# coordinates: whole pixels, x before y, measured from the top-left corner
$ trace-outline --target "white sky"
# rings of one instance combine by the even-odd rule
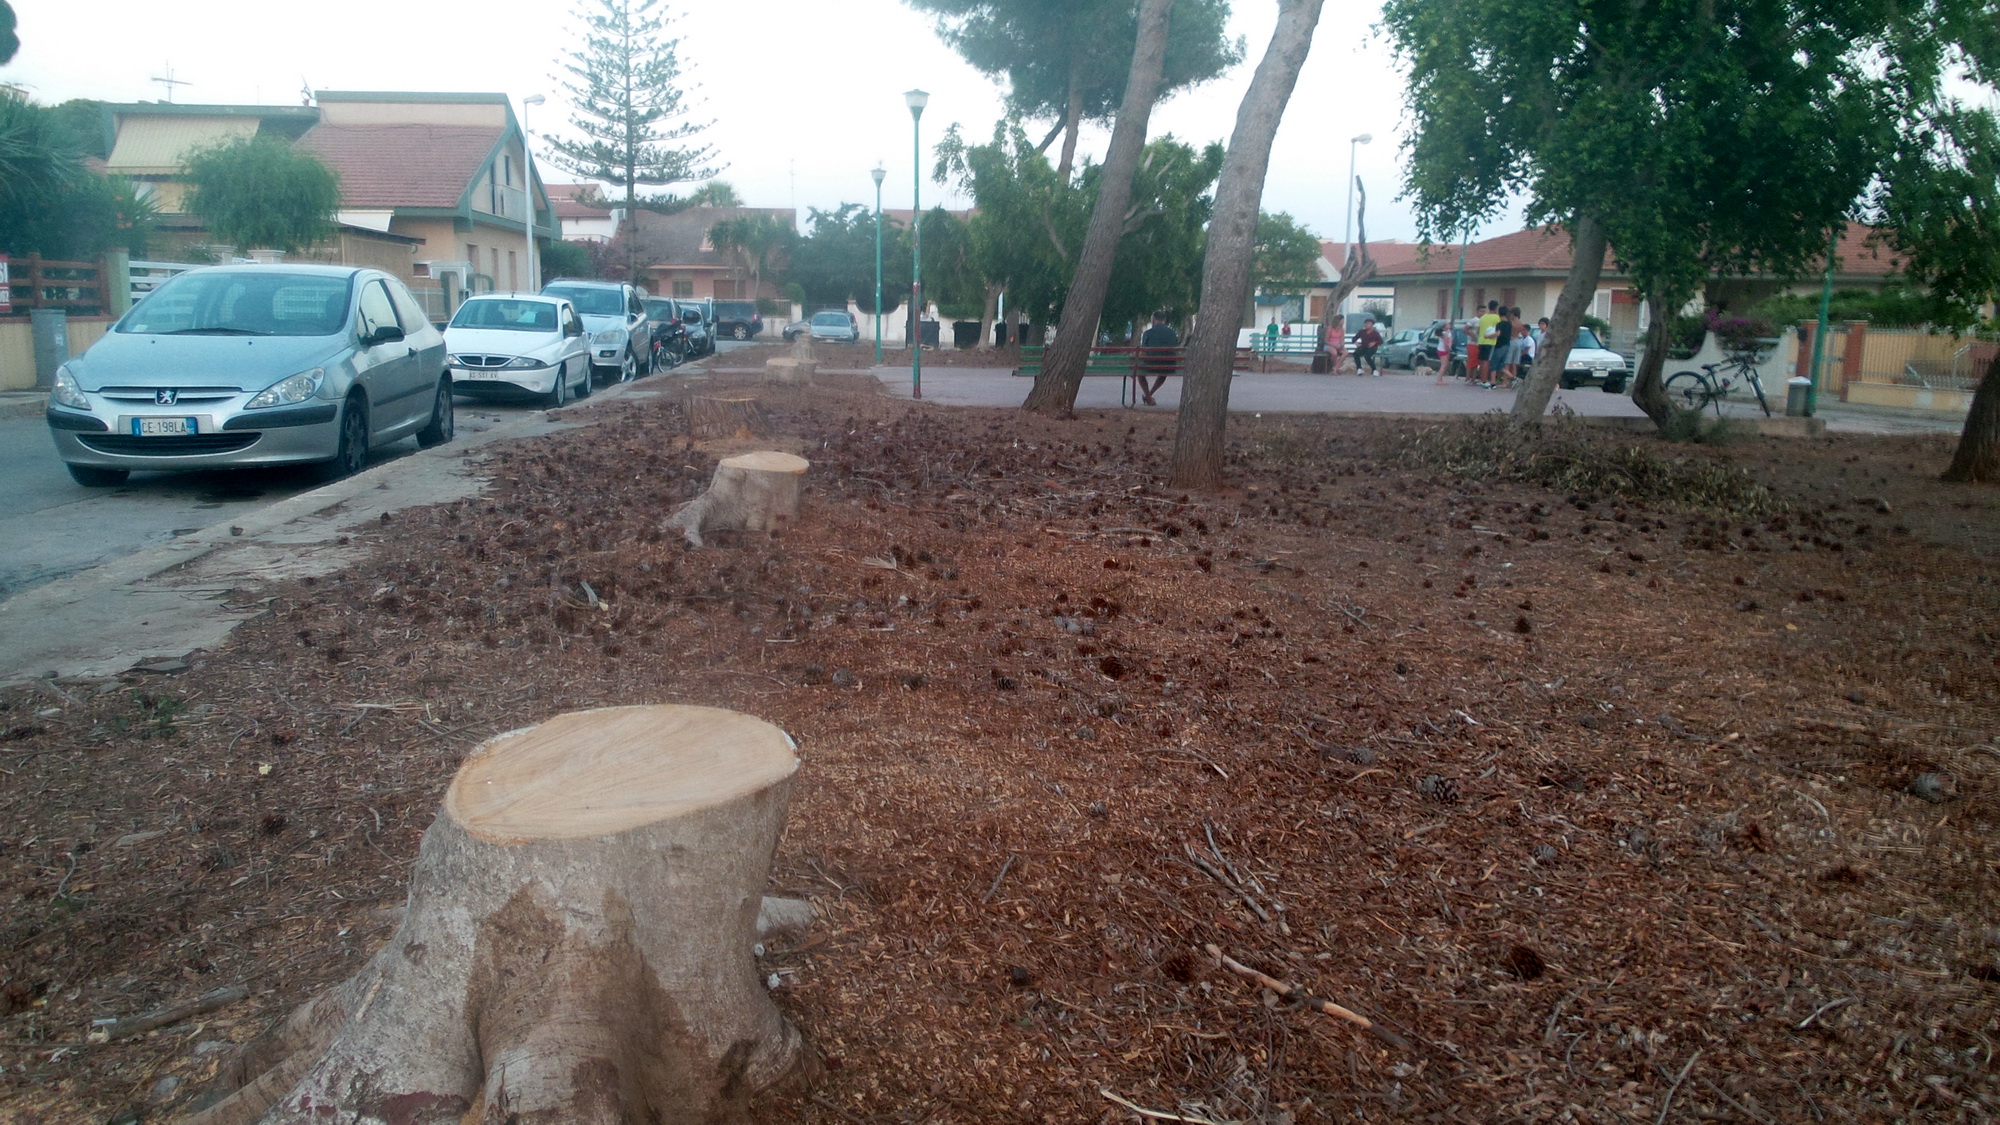
[[[175,102],[299,104],[301,87],[345,90],[504,91],[515,101],[542,92],[550,102],[526,111],[533,131],[561,131],[568,115],[551,75],[572,38],[562,5],[447,3],[430,0],[349,0],[333,8],[255,0],[13,0],[23,46],[0,77],[49,104],[78,96],[117,101],[162,100],[166,87],[150,79],[168,74],[188,82],[174,93]],[[928,18],[893,0],[777,0],[693,4],[669,0],[697,113],[716,122],[706,135],[728,167],[720,174],[751,205],[804,207],[873,202],[869,170],[880,160],[888,170],[883,205],[909,206],[913,134],[902,92],[916,86],[932,94],[921,124],[928,172],[931,146],[953,121],[974,141],[986,140],[1000,113],[1000,90],[937,40]],[[1375,140],[1359,147],[1357,169],[1370,193],[1369,232],[1375,238],[1412,238],[1414,223],[1396,196],[1401,174],[1402,83],[1385,43],[1373,33],[1379,5],[1329,3],[1278,138],[1263,200],[1267,211],[1288,211],[1324,239],[1342,238],[1349,137],[1366,132]],[[1272,0],[1233,0],[1232,32],[1248,37],[1246,61],[1222,79],[1158,106],[1149,132],[1198,144],[1228,140],[1236,108],[1276,18]],[[967,204],[925,178],[923,203]],[[1487,224],[1482,237],[1519,229],[1512,215]],[[1109,134],[1086,132],[1084,148],[1099,155]],[[573,178],[542,161],[544,178],[558,182]]]

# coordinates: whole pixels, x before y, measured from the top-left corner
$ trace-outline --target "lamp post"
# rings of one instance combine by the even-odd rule
[[[921,287],[921,216],[920,199],[921,169],[920,116],[928,101],[928,92],[915,89],[906,92],[905,99],[913,120],[913,206],[912,210],[913,266],[911,331],[913,399],[921,399],[921,320],[922,316]]]
[[[526,257],[526,274],[528,291],[538,291],[536,284],[536,250],[534,240],[533,173],[532,154],[528,138],[527,107],[543,105],[546,100],[544,95],[536,94],[523,99],[523,119],[522,123],[525,227],[527,244]]]
[[[1343,240],[1343,252],[1339,267],[1344,282],[1347,262],[1351,254],[1351,245],[1356,163],[1358,146],[1372,142],[1372,134],[1364,133],[1350,139],[1350,172],[1347,185],[1347,199]],[[1342,310],[1334,310],[1340,321],[1340,331],[1345,334],[1346,322]]]
[[[875,297],[873,313],[874,317],[874,364],[879,367],[882,359],[881,351],[882,329],[881,323],[882,311],[882,188],[886,175],[886,169],[879,164],[870,173],[876,189],[875,223]]]

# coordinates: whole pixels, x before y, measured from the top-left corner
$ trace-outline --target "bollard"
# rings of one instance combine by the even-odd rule
[[[1808,404],[1812,386],[1812,379],[1802,376],[1797,376],[1787,381],[1786,417],[1808,417]]]

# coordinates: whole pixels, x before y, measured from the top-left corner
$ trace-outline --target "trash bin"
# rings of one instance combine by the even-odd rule
[[[954,349],[967,350],[976,347],[979,341],[980,329],[981,325],[978,321],[956,320],[953,324]]]
[[[994,327],[994,346],[1005,348],[1008,343],[1008,326],[1006,321],[996,321]]]
[[[939,347],[941,326],[939,321],[927,319],[920,322],[920,337],[922,346],[935,349]]]
[[[38,309],[30,309],[31,335],[36,375],[36,388],[52,387],[56,369],[71,358],[67,329],[67,311],[59,309]]]
[[[1808,415],[1808,405],[1812,384],[1811,378],[1798,376],[1788,380],[1785,414],[1791,417],[1803,417]]]

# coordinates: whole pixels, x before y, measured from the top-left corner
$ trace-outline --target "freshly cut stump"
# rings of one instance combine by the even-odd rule
[[[803,360],[793,357],[774,357],[765,362],[766,381],[780,384],[807,385],[812,383],[816,372],[816,362],[810,359]]]
[[[569,714],[486,742],[461,766],[420,849],[404,921],[388,944],[354,977],[307,1004],[224,1066],[197,1121],[382,1125],[595,1125],[745,1121],[749,1097],[788,1074],[800,1054],[801,1039],[768,998],[752,960],[757,920],[797,761],[791,739],[770,723],[716,708],[663,705],[610,708]]]
[[[801,479],[810,465],[805,459],[781,452],[761,451],[722,458],[707,491],[687,504],[665,522],[665,529],[680,531],[694,547],[704,546],[704,534],[725,530],[766,531],[797,519]]]
[[[768,431],[768,418],[755,393],[734,392],[694,395],[689,402],[690,429],[696,438],[746,438],[762,436]]]

